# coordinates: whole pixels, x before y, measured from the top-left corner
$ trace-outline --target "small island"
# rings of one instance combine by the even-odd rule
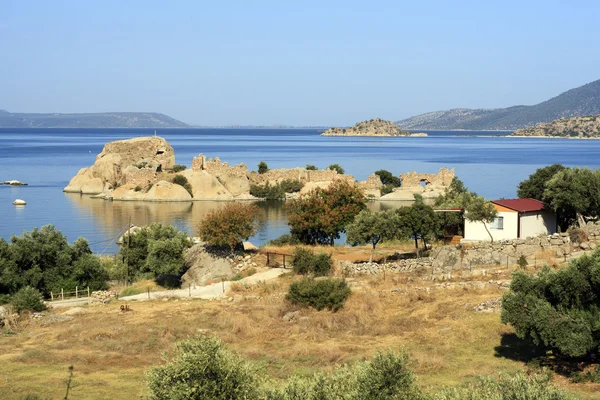
[[[401,129],[391,121],[387,121],[379,118],[375,118],[367,121],[360,122],[349,128],[344,128],[334,127],[329,129],[322,133],[322,136],[380,136],[384,137],[399,136],[409,136],[422,137],[428,135],[425,133],[412,133]]]
[[[529,128],[518,129],[509,136],[530,137],[566,138],[584,139],[582,138],[592,139],[596,139],[600,138],[600,115],[590,115],[590,116],[567,118],[562,118],[546,123],[542,123]]]

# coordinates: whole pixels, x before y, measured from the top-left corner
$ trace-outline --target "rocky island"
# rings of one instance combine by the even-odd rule
[[[360,122],[349,128],[344,128],[334,127],[329,129],[322,133],[322,136],[383,136],[387,137],[392,136],[427,136],[427,133],[412,133],[401,129],[391,121],[387,121],[379,118],[375,118],[367,121]]]
[[[201,154],[193,159],[190,168],[175,164],[175,153],[170,144],[162,137],[141,137],[111,142],[105,145],[92,166],[80,169],[64,189],[65,192],[83,194],[107,200],[124,201],[170,201],[183,202],[209,200],[227,201],[240,200],[261,200],[252,194],[254,188],[274,187],[288,181],[295,181],[300,192],[286,193],[286,198],[297,196],[308,192],[316,188],[326,188],[333,182],[341,180],[357,185],[362,189],[367,197],[372,199],[409,201],[414,199],[414,194],[420,194],[426,199],[433,199],[445,190],[454,177],[454,171],[443,168],[436,174],[419,174],[415,172],[400,175],[402,186],[385,195],[381,195],[383,185],[378,175],[372,174],[364,181],[356,181],[352,175],[342,174],[333,169],[315,170],[303,168],[285,168],[268,170],[263,173],[248,170],[245,164],[230,165],[216,157],[210,160]]]
[[[528,137],[540,137],[563,138],[600,138],[600,115],[590,115],[590,116],[567,118],[562,118],[546,123],[539,124],[533,127],[516,130],[511,136]]]

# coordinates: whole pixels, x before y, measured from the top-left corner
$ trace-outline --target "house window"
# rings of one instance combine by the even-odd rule
[[[503,223],[504,217],[498,217],[494,219],[494,221],[490,223],[490,228],[493,229],[503,230]]]

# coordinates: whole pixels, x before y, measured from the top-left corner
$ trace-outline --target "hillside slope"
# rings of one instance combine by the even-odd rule
[[[468,109],[460,108],[426,113],[396,122],[401,129],[456,129],[479,130],[513,130],[533,126],[539,123],[548,122],[556,119],[583,116],[594,114],[600,114],[600,79],[577,88],[572,89],[541,103],[530,106],[520,105],[506,108],[490,109]]]
[[[0,128],[173,128],[188,127],[188,125],[180,121],[160,113],[122,112],[100,113],[72,113],[68,114],[60,113],[11,113],[4,110],[0,110]]]
[[[519,129],[514,132],[511,136],[528,136],[549,137],[572,138],[600,138],[600,115],[591,115],[584,117],[563,118],[547,123],[538,124],[534,127]]]

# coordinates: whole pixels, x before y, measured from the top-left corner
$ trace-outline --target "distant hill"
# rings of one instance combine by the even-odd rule
[[[519,129],[514,132],[511,136],[527,136],[550,137],[573,138],[600,138],[600,115],[591,115],[583,117],[563,118],[547,123],[538,124],[534,127]]]
[[[334,127],[329,129],[322,133],[322,136],[411,136],[410,132],[404,131],[399,128],[392,122],[383,120],[379,118],[375,118],[370,120],[357,123],[353,127],[345,128]]]
[[[97,113],[75,113],[71,114],[55,113],[11,113],[4,110],[0,110],[0,128],[173,128],[188,127],[189,125],[163,114],[159,113],[123,112]]]
[[[600,79],[577,88],[572,89],[541,103],[530,106],[520,105],[506,108],[490,109],[468,109],[462,108],[426,113],[395,122],[402,129],[455,129],[478,130],[512,130],[534,126],[539,123],[549,122],[556,119],[583,116],[594,114],[600,114]]]

